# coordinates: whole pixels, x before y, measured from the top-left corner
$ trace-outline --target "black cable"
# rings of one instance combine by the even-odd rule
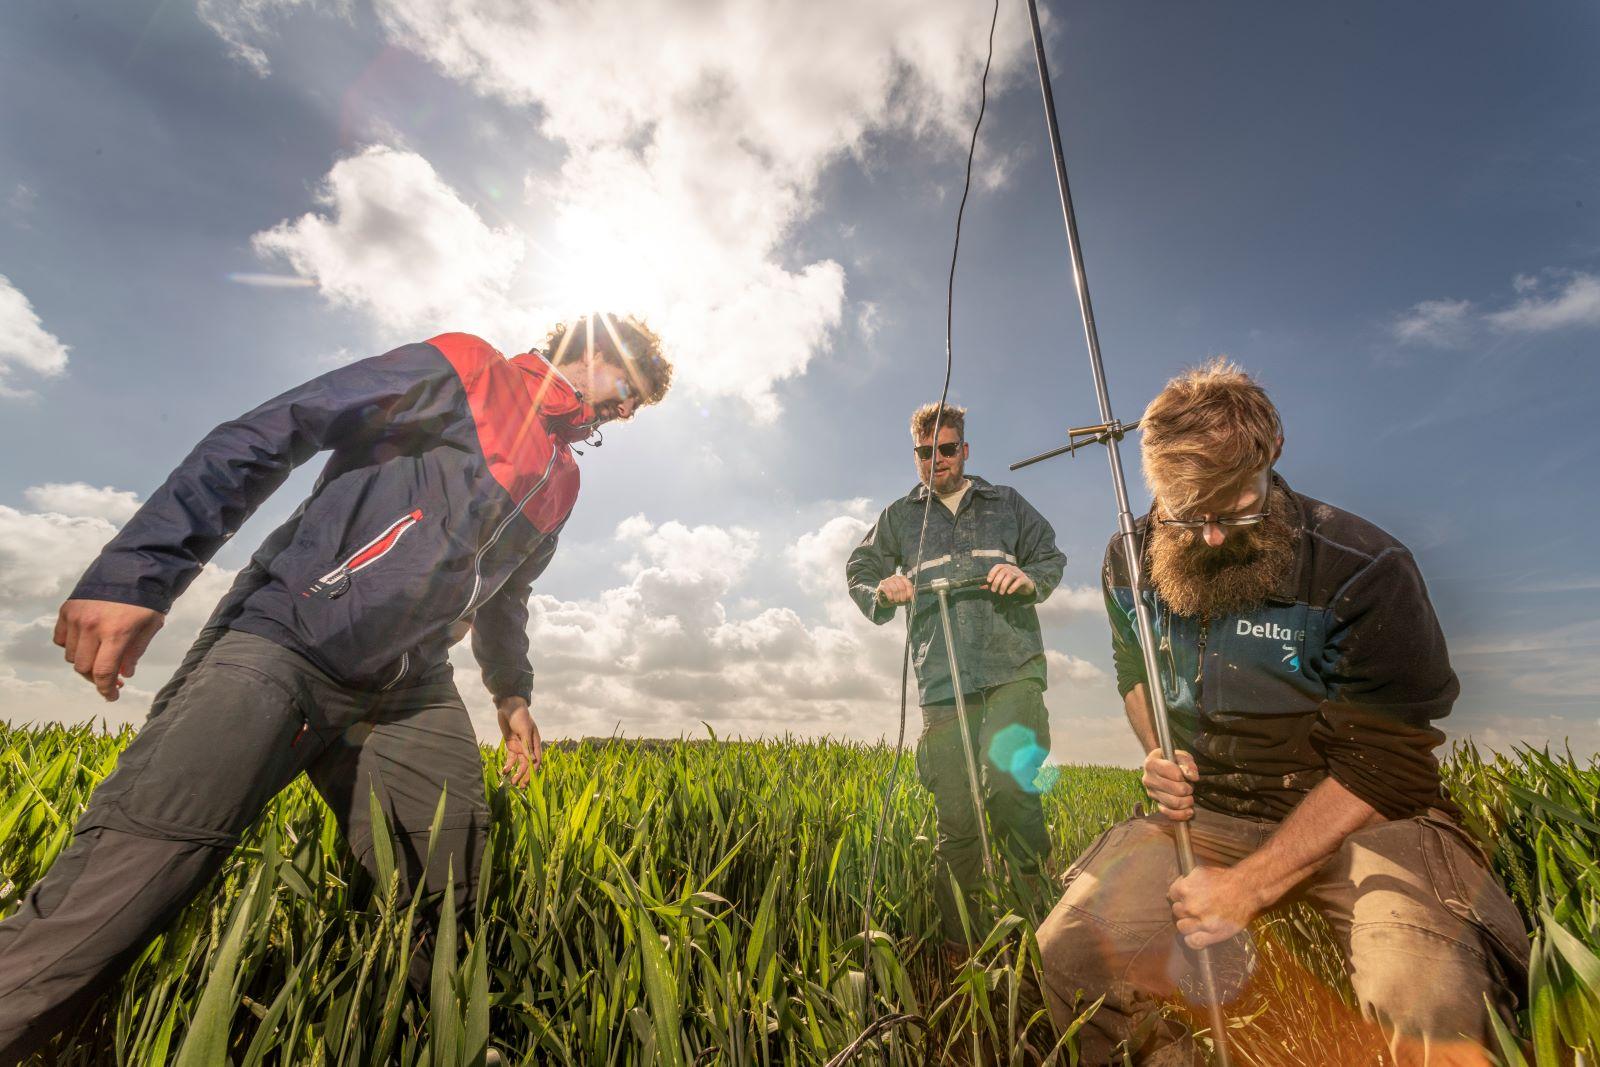
[[[976,144],[987,107],[987,87],[994,54],[994,36],[998,18],[999,0],[995,0],[989,28],[986,59],[980,86],[980,107],[969,142],[962,195],[958,210],[947,287],[945,372],[932,435],[936,453],[930,459],[929,481],[915,559],[920,566],[934,494],[932,483],[936,463],[938,439],[953,371],[953,309],[954,285],[964,211],[969,197]],[[870,859],[863,912],[863,1021],[870,1027],[869,1017],[872,1011],[872,916],[875,884],[891,800],[896,787],[903,753],[908,704],[908,681],[917,598],[915,594],[908,606],[906,637],[902,665],[899,729],[891,772],[886,782]],[[830,1064],[845,1062],[846,1056],[834,1058]],[[852,1055],[859,1042],[848,1050]]]

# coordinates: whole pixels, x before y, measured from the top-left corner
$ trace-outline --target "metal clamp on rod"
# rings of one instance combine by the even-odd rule
[[[1126,424],[1114,419],[1106,423],[1068,429],[1069,444],[1048,451],[1010,464],[1009,469],[1013,471],[1065,454],[1074,455],[1078,449],[1093,444],[1106,444],[1113,441],[1121,441],[1126,433],[1138,427],[1139,420]]]

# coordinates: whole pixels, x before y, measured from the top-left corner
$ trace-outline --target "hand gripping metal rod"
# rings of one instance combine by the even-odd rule
[[[1090,358],[1101,421],[1108,429],[1105,441],[1118,508],[1118,529],[1130,579],[1147,682],[1145,688],[1152,710],[1157,737],[1166,760],[1174,760],[1174,748],[1156,655],[1153,623],[1144,596],[1143,576],[1119,449],[1119,425],[1113,417],[1071,195],[1036,0],[1027,0],[1045,113],[1073,269],[1073,276]],[[1208,1006],[1216,1059],[1222,1067],[1230,1066],[1229,1043],[1210,950],[1202,949],[1195,954]],[[1187,822],[1173,822],[1180,873],[1187,875],[1195,868],[1195,858]]]
[[[985,875],[992,881],[994,877],[993,863],[972,738],[969,728],[955,647],[954,636],[948,605],[949,592],[953,589],[975,586],[984,582],[983,578],[954,582],[948,579],[940,579],[930,582],[927,587],[937,594],[939,609],[955,701],[956,714],[965,758],[969,787],[981,844]]]
[[[954,647],[953,628],[948,608],[948,594],[954,591],[987,585],[987,576],[975,576],[956,580],[946,578],[936,579],[915,588],[915,594],[935,593],[938,600],[942,629],[947,652],[959,728],[961,735],[970,793],[978,826],[985,873],[992,881],[994,874],[992,856],[981,796],[981,789],[976,758],[968,725],[958,662]]]

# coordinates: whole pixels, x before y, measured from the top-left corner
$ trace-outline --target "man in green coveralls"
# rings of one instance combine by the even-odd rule
[[[850,594],[867,618],[880,625],[919,595],[916,590],[933,579],[986,577],[985,585],[959,590],[950,595],[950,610],[972,744],[979,766],[981,790],[997,849],[1023,878],[1036,879],[1051,848],[1035,779],[1050,746],[1048,719],[1042,696],[1046,683],[1046,666],[1036,606],[1059,584],[1065,563],[1049,523],[1013,489],[967,474],[963,408],[930,404],[919,408],[910,420],[919,485],[886,508],[848,560],[846,575]],[[920,779],[933,793],[937,810],[936,895],[947,949],[964,950],[968,941],[952,880],[970,913],[982,875],[982,853],[939,613],[934,599],[923,594],[915,613],[911,639],[924,725],[916,752]],[[937,502],[926,507],[930,486]]]

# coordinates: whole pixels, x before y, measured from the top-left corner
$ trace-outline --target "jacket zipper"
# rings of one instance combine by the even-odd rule
[[[369,566],[390,552],[406,532],[424,518],[421,509],[415,509],[394,522],[375,538],[359,549],[340,565],[313,583],[301,596],[308,597],[319,593],[330,599],[336,599],[346,593],[350,586],[350,577],[356,572]]]
[[[399,670],[394,678],[384,685],[380,691],[386,691],[395,687],[400,681],[404,679],[409,667],[409,651],[403,654],[400,664]]]
[[[472,591],[465,606],[452,622],[459,622],[470,614],[475,605],[482,586],[481,563],[485,555],[501,537],[511,522],[523,509],[531,498],[546,484],[554,465],[557,453],[553,450],[545,471],[538,482],[521,498],[516,507],[509,512],[487,540],[477,551],[474,558]]]
[[[1209,629],[1209,616],[1203,616],[1201,622],[1198,638],[1198,662],[1197,666],[1195,698],[1197,714],[1203,715],[1203,691],[1205,660]]]

